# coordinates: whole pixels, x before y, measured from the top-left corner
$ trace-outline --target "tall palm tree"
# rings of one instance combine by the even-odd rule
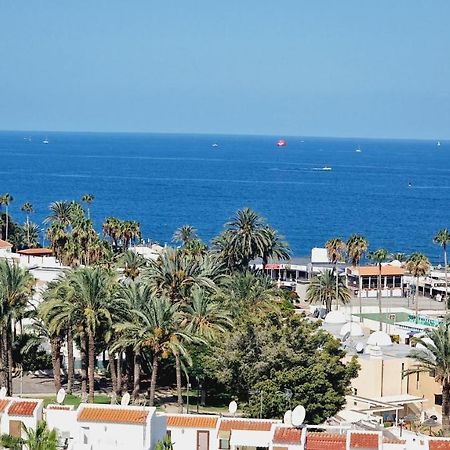
[[[360,265],[361,260],[364,254],[367,252],[369,243],[362,235],[354,234],[348,238],[346,245],[348,257],[353,266],[357,267],[359,276],[358,275],[359,282],[361,278],[359,273]],[[359,312],[360,316],[360,321],[363,322],[362,311],[362,303],[361,288],[361,284],[359,284],[358,289]]]
[[[242,255],[240,254],[238,250],[233,247],[233,231],[227,229],[212,239],[212,252],[217,255],[221,260],[229,272],[232,272],[238,268],[239,268],[239,264],[242,259]]]
[[[152,370],[150,388],[150,406],[154,405],[158,369],[161,358],[166,358],[170,355],[177,354],[181,354],[189,361],[189,356],[186,348],[182,343],[190,340],[189,335],[178,328],[177,324],[181,322],[182,316],[180,304],[176,303],[172,303],[169,299],[162,297],[153,297],[152,301],[146,302],[141,309],[133,311],[134,319],[135,320],[116,324],[115,329],[121,335],[115,345],[118,348],[122,348],[132,346],[136,354],[140,354],[147,349],[151,351],[152,355]]]
[[[73,203],[68,201],[56,201],[51,203],[49,207],[51,214],[43,221],[46,223],[53,224],[57,223],[63,226],[67,226],[71,224],[73,208]]]
[[[82,201],[83,202],[87,204],[87,216],[89,220],[90,218],[90,205],[94,200],[94,195],[90,194],[84,194],[81,199]]]
[[[447,246],[450,242],[450,234],[449,229],[445,228],[438,231],[433,240],[433,242],[442,246],[444,257],[445,282],[445,293],[444,298],[446,315],[448,311],[448,279],[447,256]]]
[[[177,242],[182,243],[183,247],[184,246],[191,241],[195,240],[198,238],[197,233],[197,231],[193,226],[189,225],[184,225],[176,229],[171,240],[174,242]]]
[[[329,312],[331,310],[333,301],[337,303],[347,304],[350,301],[351,297],[350,291],[340,279],[336,281],[336,277],[331,270],[328,269],[318,275],[313,277],[307,289],[306,296],[306,301],[310,303],[319,303],[324,305]],[[336,291],[336,283],[338,287]]]
[[[9,226],[9,213],[8,211],[10,203],[14,200],[11,194],[7,193],[6,193],[1,196],[0,197],[0,204],[4,205],[5,207],[5,223],[6,227],[5,232],[5,238],[6,242],[8,240]]]
[[[234,252],[241,257],[240,265],[244,269],[248,268],[249,262],[256,257],[262,257],[267,250],[268,244],[268,236],[265,228],[266,226],[265,219],[249,208],[245,208],[237,211],[235,215],[226,225],[231,232],[231,246]]]
[[[423,254],[419,252],[415,252],[411,254],[406,263],[406,269],[410,272],[412,276],[416,278],[416,286],[414,294],[416,324],[418,321],[418,312],[419,290],[419,278],[425,276],[429,271],[431,267],[430,263],[427,257]]]
[[[127,250],[122,256],[119,261],[119,267],[123,267],[125,277],[134,280],[138,278],[143,269],[147,266],[147,260],[141,255],[131,250]]]
[[[336,291],[335,298],[339,298],[339,277],[338,270],[337,266],[338,262],[342,260],[344,253],[346,249],[345,243],[343,242],[341,238],[336,237],[329,240],[325,243],[325,248],[326,248],[329,261],[334,265],[334,270],[336,278],[336,285],[335,287]]]
[[[382,263],[385,262],[389,255],[388,251],[384,248],[380,248],[368,254],[368,258],[374,262],[378,267],[377,290],[377,295],[379,310],[379,330],[382,331],[382,299],[381,301],[382,293],[382,276],[381,278],[382,272]]]
[[[441,384],[442,390],[442,427],[444,436],[450,436],[450,322],[447,320],[440,324],[438,328],[425,331],[427,337],[418,339],[417,343],[421,345],[411,350],[409,357],[414,359],[418,362],[414,368],[406,372],[406,374],[417,372],[421,372],[434,373],[435,380]]]
[[[33,211],[33,207],[31,203],[27,202],[22,205],[21,210],[22,211],[26,213],[26,224],[27,240],[27,244],[29,248],[30,246],[30,233],[29,220],[29,216]]]
[[[21,268],[16,263],[11,263],[7,260],[0,260],[0,323],[1,339],[2,343],[0,351],[1,357],[0,380],[7,388],[8,395],[12,395],[12,371],[13,367],[12,346],[12,331],[16,321],[21,319],[28,302],[32,295],[34,283],[34,279],[28,270]]]

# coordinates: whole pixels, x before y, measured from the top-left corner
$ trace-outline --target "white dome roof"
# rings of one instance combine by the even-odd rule
[[[342,313],[338,311],[330,311],[326,316],[324,321],[325,323],[334,324],[345,324],[347,321]]]
[[[364,334],[362,328],[358,323],[354,322],[350,322],[343,325],[340,331],[340,336],[343,336],[350,332],[350,336],[363,336]]]
[[[390,336],[386,333],[382,331],[376,331],[369,336],[367,343],[369,345],[382,347],[383,346],[388,346],[392,345],[392,342]]]

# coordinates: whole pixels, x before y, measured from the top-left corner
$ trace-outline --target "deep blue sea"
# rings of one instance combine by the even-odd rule
[[[248,206],[258,211],[287,238],[295,255],[308,255],[313,246],[322,246],[329,237],[340,236],[346,239],[351,233],[362,233],[368,238],[372,249],[382,246],[392,251],[423,251],[436,263],[441,262],[440,248],[432,243],[433,234],[442,227],[450,227],[450,142],[443,142],[439,148],[435,141],[336,139],[289,137],[287,147],[277,149],[276,142],[281,137],[201,135],[80,133],[0,132],[0,193],[9,192],[15,197],[10,210],[16,220],[25,220],[19,208],[27,200],[36,207],[31,219],[40,224],[47,214],[49,203],[55,200],[79,199],[86,192],[96,196],[90,210],[98,230],[104,218],[110,215],[140,221],[144,237],[161,243],[170,242],[173,231],[180,225],[190,224],[197,228],[199,235],[207,241],[222,230],[224,224],[237,209]],[[49,145],[41,143],[47,135]],[[359,145],[363,152],[354,152]],[[322,171],[327,165],[332,171]]]

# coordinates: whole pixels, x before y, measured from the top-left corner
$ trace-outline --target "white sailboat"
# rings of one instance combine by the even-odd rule
[[[49,141],[47,137],[41,142],[44,144],[49,144]]]
[[[361,153],[362,151],[362,150],[358,144],[357,150],[356,148],[355,152],[357,153]]]
[[[441,142],[439,141],[437,141],[437,147],[440,147],[441,146]]]

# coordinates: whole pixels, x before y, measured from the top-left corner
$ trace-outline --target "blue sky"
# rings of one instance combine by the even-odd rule
[[[292,135],[435,138],[450,138],[450,2],[446,0],[281,0],[173,1],[132,0],[22,1],[0,0],[0,129],[233,133]]]

